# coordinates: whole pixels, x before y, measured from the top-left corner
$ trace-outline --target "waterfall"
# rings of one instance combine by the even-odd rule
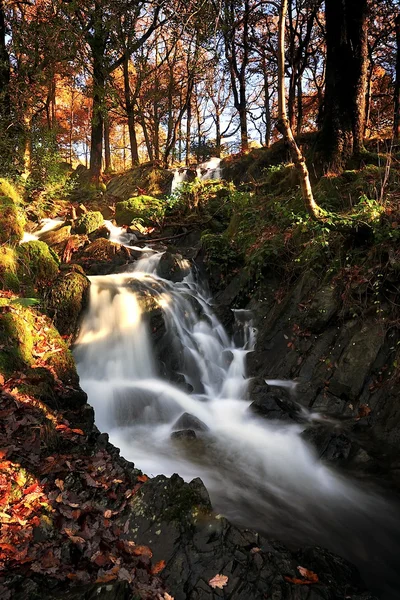
[[[204,181],[207,180],[220,180],[222,176],[221,163],[221,158],[214,157],[202,163],[201,163],[194,169],[197,178]],[[188,176],[188,169],[184,168],[178,168],[173,171],[174,175],[171,186],[171,194],[178,189],[181,183],[187,180]]]
[[[377,494],[346,478],[318,461],[314,453],[301,437],[302,426],[264,420],[248,410],[250,402],[247,396],[246,355],[254,349],[256,335],[248,311],[239,311],[236,316],[240,333],[232,341],[214,313],[208,293],[190,271],[181,282],[173,283],[157,276],[157,267],[161,254],[153,253],[141,259],[125,274],[91,277],[90,306],[83,322],[75,353],[81,384],[95,410],[97,427],[110,434],[110,441],[121,449],[121,454],[150,475],[178,473],[188,480],[200,476],[208,488],[215,508],[239,523],[256,528],[269,536],[293,543],[316,543],[327,546],[355,562],[373,579],[377,571],[386,569],[384,577],[391,578],[390,564],[400,548],[393,548],[393,531],[398,531],[397,519],[390,505]],[[152,321],[145,309],[151,305],[150,314],[164,316],[166,345],[164,356],[174,365],[172,377],[165,373],[155,358],[156,349],[152,346]],[[185,412],[202,421],[202,429],[191,442],[171,436],[178,420]]]

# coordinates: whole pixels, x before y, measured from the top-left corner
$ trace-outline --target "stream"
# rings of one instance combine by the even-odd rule
[[[248,311],[236,311],[235,335],[231,339],[215,315],[207,289],[185,261],[181,266],[187,271],[183,281],[174,283],[157,276],[157,268],[162,254],[147,248],[143,252],[143,258],[130,266],[125,273],[91,277],[90,307],[84,319],[74,352],[82,386],[95,410],[97,427],[109,434],[111,442],[121,450],[121,454],[149,475],[179,473],[186,481],[199,476],[204,481],[215,509],[236,523],[256,529],[268,536],[291,544],[320,544],[356,563],[369,585],[387,599],[398,598],[397,573],[400,552],[398,519],[395,509],[375,491],[349,479],[321,463],[300,435],[304,427],[267,421],[249,411],[250,402],[247,397],[246,355],[254,350],[256,334]],[[143,309],[143,298],[150,298],[163,311],[170,356],[174,358],[182,385],[173,384],[161,373],[155,357],[149,322]],[[199,419],[201,429],[193,440],[170,438],[175,429],[186,429],[175,423],[185,412]],[[111,230],[111,239],[128,242],[117,237],[123,233],[115,228]]]

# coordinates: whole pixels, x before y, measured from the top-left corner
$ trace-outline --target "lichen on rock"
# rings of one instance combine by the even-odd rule
[[[78,323],[80,316],[88,301],[89,296],[90,282],[84,274],[77,269],[70,268],[67,270],[62,270],[54,282],[47,296],[46,301],[47,310],[59,332],[63,335],[75,335],[77,331]]]

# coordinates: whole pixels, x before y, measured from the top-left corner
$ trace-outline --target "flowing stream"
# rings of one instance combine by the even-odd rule
[[[161,254],[147,250],[140,261],[129,266],[126,273],[91,277],[90,304],[74,351],[82,386],[95,409],[96,423],[100,430],[108,432],[112,443],[121,449],[121,453],[149,475],[178,473],[187,480],[200,476],[209,491],[214,507],[237,523],[253,527],[268,536],[292,544],[321,544],[356,562],[371,586],[385,578],[389,583],[382,598],[398,598],[398,592],[391,592],[390,579],[396,580],[399,532],[395,510],[375,492],[353,482],[319,462],[314,453],[301,437],[302,426],[270,422],[252,414],[247,397],[246,355],[254,349],[256,334],[248,311],[236,311],[236,331],[232,341],[214,313],[208,292],[184,261],[181,266],[188,272],[182,282],[172,283],[156,275]],[[175,424],[185,412],[202,421],[204,431],[196,431],[196,439],[171,439],[171,433],[184,427]],[[161,341],[164,349],[158,357],[152,343],[153,322],[145,308],[151,306],[150,315],[163,314],[165,333]]]

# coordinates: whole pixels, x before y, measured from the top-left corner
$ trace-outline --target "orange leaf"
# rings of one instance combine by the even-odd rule
[[[161,560],[158,562],[152,567],[151,572],[154,576],[155,575],[159,573],[164,569],[166,565],[166,561],[165,560]]]
[[[80,429],[74,429],[76,428],[70,430],[76,434],[81,435],[85,435],[83,431]]]
[[[144,475],[139,475],[137,478],[137,480],[141,482],[145,482],[149,480],[148,476],[143,474]]]
[[[224,575],[220,574],[216,574],[213,578],[209,580],[208,584],[214,589],[217,588],[221,589],[225,586],[226,586],[228,581],[228,577]]]
[[[293,578],[285,576],[285,580],[291,583],[298,585],[308,585],[317,583],[319,580],[318,575],[310,570],[300,566],[296,567],[304,579]]]
[[[139,556],[146,556],[150,558],[152,557],[152,553],[151,549],[146,546],[136,546],[132,549],[132,553],[135,555]]]

